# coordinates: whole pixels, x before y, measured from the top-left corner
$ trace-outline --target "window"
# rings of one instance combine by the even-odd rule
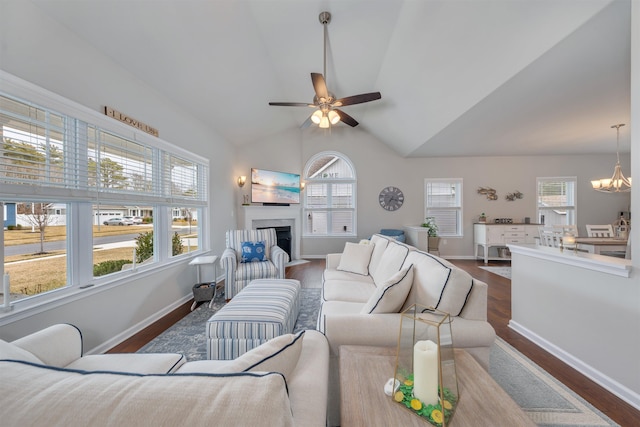
[[[157,266],[183,254],[206,249],[198,236],[205,235],[201,219],[207,216],[208,161],[135,129],[129,130],[123,125],[64,99],[9,77],[16,93],[29,93],[45,104],[57,105],[58,111],[8,93],[0,92],[0,202],[3,206],[5,230],[0,229],[4,243],[0,249],[4,261],[2,273],[9,273],[12,303],[27,303],[32,297],[67,288],[99,285],[127,274],[132,274],[152,263]]]
[[[444,237],[451,237],[462,236],[462,179],[452,179],[425,179],[425,217],[433,217],[438,228],[438,235]]]
[[[539,177],[537,180],[537,217],[539,223],[547,225],[576,225],[576,177]]]
[[[355,220],[356,216],[355,197],[356,182],[354,169],[349,159],[339,153],[331,152],[325,152],[317,154],[308,161],[305,167],[304,176],[306,183],[304,191],[304,236],[356,236]]]

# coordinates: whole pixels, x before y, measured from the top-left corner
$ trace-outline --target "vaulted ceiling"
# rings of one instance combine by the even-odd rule
[[[199,0],[123,1],[31,0],[34,4],[112,60],[211,127],[233,144],[246,144],[299,127],[314,110],[302,107],[268,107],[268,101],[312,102],[314,93],[309,73],[323,71],[323,29],[317,17],[321,11],[330,11],[333,19],[328,26],[327,86],[338,97],[380,90],[382,100],[342,108],[360,122],[360,127],[405,157],[594,153],[615,152],[615,131],[609,128],[614,123],[630,123],[630,0]],[[629,126],[620,130],[621,152],[630,151]],[[319,132],[313,126],[300,132]]]

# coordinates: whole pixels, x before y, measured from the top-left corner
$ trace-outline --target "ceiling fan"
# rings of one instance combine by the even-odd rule
[[[324,28],[324,67],[323,74],[315,73],[311,73],[311,78],[315,93],[313,103],[293,102],[268,102],[272,106],[299,106],[316,108],[315,112],[302,124],[302,128],[308,127],[312,122],[319,125],[320,128],[328,128],[332,125],[336,124],[340,121],[350,126],[354,127],[359,124],[355,119],[336,107],[341,107],[373,101],[381,98],[380,92],[374,92],[350,96],[338,99],[336,99],[334,94],[328,91],[326,83],[327,26],[331,20],[331,14],[325,11],[320,13],[319,20]]]

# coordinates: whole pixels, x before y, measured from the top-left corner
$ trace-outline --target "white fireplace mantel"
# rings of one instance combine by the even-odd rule
[[[252,205],[241,207],[238,222],[239,227],[246,229],[256,229],[257,227],[291,225],[292,239],[291,256],[292,260],[296,260],[300,259],[301,234],[301,205],[279,206],[265,206]]]

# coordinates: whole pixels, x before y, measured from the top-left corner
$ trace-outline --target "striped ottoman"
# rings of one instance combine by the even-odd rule
[[[257,279],[252,281],[228,303],[208,320],[206,325],[207,347],[207,359],[225,360],[234,359],[246,352],[275,337],[292,332],[300,310],[300,281],[291,279]]]

